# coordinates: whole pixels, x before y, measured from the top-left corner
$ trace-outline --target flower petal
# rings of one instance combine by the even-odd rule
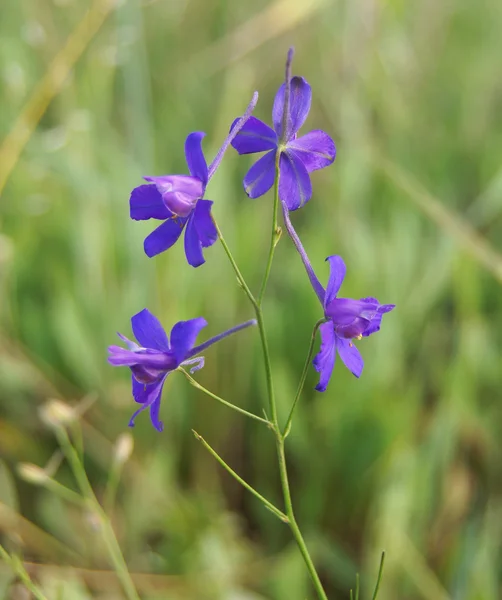
[[[378,302],[372,302],[365,300],[357,300],[346,298],[334,298],[326,307],[325,312],[328,317],[332,319],[335,325],[349,325],[355,318],[362,318],[370,321],[375,315],[379,307]]]
[[[153,257],[173,246],[180,236],[187,219],[180,217],[168,219],[153,231],[144,241],[144,250],[148,257]]]
[[[212,201],[203,199],[198,201],[194,213],[193,218],[194,226],[197,232],[200,241],[203,247],[209,247],[217,241],[218,237],[216,227],[212,219],[211,214]]]
[[[161,388],[160,392],[154,400],[150,405],[150,417],[152,424],[157,431],[162,432],[164,428],[163,422],[159,418],[160,409],[162,392],[162,388]],[[162,387],[163,387],[164,380],[162,383]]]
[[[320,374],[320,379],[315,389],[321,392],[325,391],[331,377],[335,362],[336,356],[336,337],[334,331],[333,324],[330,322],[320,324],[321,345],[319,353],[315,357],[313,361],[313,366]]]
[[[286,135],[288,140],[293,137],[303,124],[310,110],[312,93],[310,85],[304,78],[295,76],[291,79],[290,86],[290,101],[289,116]],[[285,84],[282,84],[277,93],[274,102],[272,116],[275,130],[279,138],[283,137],[282,127],[285,98]]]
[[[164,220],[172,216],[171,212],[165,205],[161,195],[154,184],[146,184],[137,187],[132,190],[130,198],[130,217],[135,220],[144,220],[152,218]]]
[[[184,242],[185,254],[188,262],[191,266],[196,267],[201,266],[205,261],[203,254],[201,241],[198,232],[196,228],[194,219],[195,213],[189,217],[185,234]]]
[[[365,338],[372,334],[380,330],[381,322],[383,314],[389,312],[395,308],[395,305],[380,305],[377,310],[377,312],[371,320],[370,323],[366,329],[362,334]],[[363,300],[374,300],[377,302],[375,298],[367,298]]]
[[[197,177],[185,175],[166,175],[164,176],[152,177],[148,176],[143,178],[155,184],[159,192],[162,196],[163,201],[170,211],[179,216],[186,217],[191,213],[195,206],[196,201],[203,196],[204,190],[204,183]]]
[[[202,149],[202,140],[206,134],[200,131],[189,134],[185,142],[185,155],[188,167],[191,175],[197,178],[206,186],[208,179],[208,168]]]
[[[156,383],[144,386],[145,387],[142,393],[138,387],[134,388],[134,382],[133,385],[133,393],[137,402],[141,402],[142,406],[134,412],[129,422],[129,427],[134,427],[134,422],[138,414],[151,406],[151,418],[153,426],[160,432],[163,428],[163,424],[158,419],[158,414],[163,387],[166,377],[163,377]]]
[[[207,324],[206,320],[201,317],[193,319],[179,322],[174,325],[171,332],[171,342],[172,350],[177,361],[180,363],[185,360],[186,356],[195,344],[196,339],[199,333]]]
[[[257,198],[265,194],[273,185],[275,177],[275,161],[276,151],[274,150],[269,152],[262,157],[250,168],[243,181],[245,191],[250,198]]]
[[[323,168],[333,163],[336,155],[336,148],[333,140],[328,134],[320,130],[314,130],[299,138],[292,140],[287,144],[288,148],[292,148],[302,161],[308,172]]]
[[[346,339],[356,338],[364,334],[370,325],[376,315],[379,306],[377,302],[372,302],[365,300],[356,300],[345,298],[335,298],[325,308],[325,314],[333,321],[337,335]]]
[[[152,390],[157,384],[158,382],[152,384],[148,384],[142,383],[135,378],[134,373],[131,377],[132,383],[132,394],[134,399],[137,403],[144,404],[148,399],[149,395]]]
[[[337,335],[336,344],[338,353],[342,361],[349,370],[358,378],[359,378],[362,372],[364,365],[363,359],[357,348],[350,340],[341,338]]]
[[[336,297],[346,274],[346,267],[342,258],[337,255],[333,255],[326,258],[330,266],[330,273],[326,290],[324,302],[324,308],[326,308]]]
[[[309,175],[305,167],[300,159],[291,149],[281,153],[280,160],[279,195],[290,211],[296,210],[304,205],[312,197],[312,188]]]
[[[246,122],[234,139],[232,140],[231,145],[237,150],[239,154],[247,154],[271,150],[277,148],[277,136],[274,130],[260,120],[252,115]],[[229,131],[231,131],[240,119],[235,119]]]
[[[119,333],[117,333],[118,337],[125,343],[128,349],[132,351],[137,350],[141,347],[136,343],[130,340],[125,336]]]
[[[159,320],[146,308],[131,317],[131,324],[134,335],[136,339],[143,348],[149,348],[164,351],[170,351],[169,343],[167,335]]]

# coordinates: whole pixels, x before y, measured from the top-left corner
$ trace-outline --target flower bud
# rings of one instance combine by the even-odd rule
[[[129,459],[132,454],[134,446],[134,441],[133,437],[130,433],[126,432],[120,435],[117,439],[115,445],[114,460],[119,464],[124,464]]]
[[[34,464],[28,463],[20,463],[17,467],[17,471],[19,476],[24,480],[29,483],[40,485],[44,484],[49,478],[45,470],[38,466]]]
[[[64,426],[75,420],[75,413],[73,409],[62,401],[55,399],[51,399],[42,406],[39,410],[39,414],[42,421],[47,425],[51,427],[55,427]]]

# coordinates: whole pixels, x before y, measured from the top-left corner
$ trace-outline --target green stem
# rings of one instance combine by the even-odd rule
[[[140,600],[130,575],[124,558],[109,519],[103,510],[96,497],[87,477],[85,470],[75,449],[72,445],[66,431],[63,427],[57,427],[56,433],[60,446],[70,466],[80,488],[82,494],[87,500],[100,522],[100,530],[105,544],[108,550],[110,558],[128,599],[129,600]]]
[[[280,172],[279,168],[280,152],[277,150],[275,164],[275,175],[274,198],[272,224],[271,239],[269,253],[265,272],[257,301],[258,305],[261,307],[263,299],[270,273],[274,255],[275,249],[279,241],[281,235],[281,231],[277,224],[278,220],[279,192],[279,176]]]
[[[271,418],[271,427],[275,435],[281,482],[286,510],[287,522],[303,557],[312,580],[315,589],[320,600],[328,600],[323,588],[294,515],[290,491],[284,451],[284,439],[279,426],[272,377],[271,364],[261,303],[257,302],[245,281],[220,230],[213,217],[214,222],[219,238],[233,268],[240,284],[254,307],[262,345]],[[218,455],[212,451],[213,455],[237,480],[241,481],[238,475],[230,469]],[[258,493],[244,482],[244,486],[255,495]],[[264,281],[268,277],[269,269],[266,270]],[[271,250],[272,259],[275,246]],[[209,447],[205,444],[207,449],[211,451]],[[198,439],[203,439],[197,434]]]
[[[124,461],[119,461],[114,458],[111,465],[103,498],[103,509],[106,514],[111,516],[113,512],[118,488],[124,464]]]
[[[263,423],[270,427],[272,424],[268,420],[247,411],[223,399],[210,391],[204,387],[195,380],[191,376],[187,371],[180,367],[178,367],[178,371],[184,374],[187,379],[191,385],[203,392],[212,398],[216,400],[222,404],[242,414],[247,417],[252,419]]]
[[[85,499],[77,493],[72,490],[61,484],[57,481],[49,477],[46,481],[41,484],[45,488],[61,498],[78,506],[83,507],[87,506]]]
[[[285,507],[285,511],[289,521],[289,526],[305,562],[315,589],[320,600],[328,600],[317,572],[309,553],[294,514],[288,477],[284,447],[284,438],[277,430],[276,438],[276,442],[279,465],[281,484],[283,492]]]
[[[296,405],[301,395],[309,368],[311,363],[317,331],[322,323],[326,322],[325,317],[316,322],[313,329],[309,348],[305,364],[301,376],[298,388],[284,429],[283,436],[285,439],[289,434],[291,429],[292,419]]]
[[[283,522],[288,522],[288,517],[281,511],[265,498],[237,474],[217,453],[206,441],[203,437],[198,434],[194,429],[192,431],[196,439],[202,443],[203,445],[225,470],[231,474],[238,482],[256,497]]]
[[[37,600],[49,600],[40,589],[34,584],[21,561],[16,557],[11,556],[0,544],[0,556],[10,567],[19,578],[27,589],[30,591]]]

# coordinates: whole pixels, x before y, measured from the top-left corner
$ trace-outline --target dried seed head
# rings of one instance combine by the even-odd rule
[[[115,445],[115,449],[114,458],[117,463],[122,464],[128,460],[132,454],[134,447],[134,441],[133,437],[130,433],[126,432],[120,435],[117,439]]]
[[[45,470],[38,466],[34,464],[30,463],[20,463],[17,468],[18,475],[24,480],[28,482],[33,484],[40,485],[44,484],[49,478]]]
[[[76,416],[73,409],[62,401],[55,399],[51,399],[40,408],[39,412],[41,420],[50,427],[57,427],[64,426],[75,420]]]

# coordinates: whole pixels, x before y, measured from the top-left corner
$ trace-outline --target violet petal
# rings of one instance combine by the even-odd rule
[[[302,161],[308,172],[323,168],[333,163],[336,155],[336,148],[333,140],[328,134],[320,130],[314,130],[301,137],[293,140],[287,143],[288,148],[293,149],[297,155]]]
[[[208,179],[208,168],[202,149],[202,140],[206,134],[200,131],[198,132],[194,132],[188,135],[185,142],[185,155],[188,167],[191,175],[197,178],[206,186]]]
[[[188,263],[193,267],[200,267],[205,261],[202,249],[202,244],[195,225],[195,213],[189,217],[185,234],[184,243],[185,253]]]
[[[172,350],[177,361],[181,363],[195,344],[196,339],[199,333],[207,324],[206,320],[201,317],[176,323],[172,329],[170,337]]]
[[[244,179],[244,188],[248,196],[253,199],[261,196],[267,192],[272,186],[274,184],[275,174],[275,161],[276,151],[274,150],[269,152],[259,159],[248,171]]]
[[[274,130],[267,125],[262,121],[253,116],[251,116],[236,136],[232,141],[231,145],[236,149],[239,154],[247,154],[271,150],[277,148],[277,136]],[[230,131],[231,131],[240,119],[236,119],[232,124]]]
[[[335,299],[342,284],[346,273],[346,267],[342,258],[336,254],[325,259],[329,262],[330,269],[330,273],[326,290],[324,302],[324,306],[325,308]]]
[[[155,177],[144,177],[144,179],[155,184],[167,208],[175,214],[182,217],[187,217],[192,211],[197,200],[203,196],[204,190],[204,185],[200,179],[196,177],[185,175],[167,175]]]
[[[137,187],[132,190],[130,198],[130,217],[135,220],[146,220],[151,218],[164,220],[172,216],[171,212],[164,203],[161,195],[156,186],[152,184],[146,184]]]
[[[356,346],[350,340],[341,338],[337,336],[336,341],[336,345],[338,353],[342,361],[349,370],[358,378],[360,377],[364,366],[364,361]]]
[[[333,325],[331,322],[327,322],[320,325],[319,329],[321,337],[321,345],[319,353],[315,357],[313,361],[313,366],[320,374],[319,382],[315,389],[321,392],[325,391],[330,380],[335,363],[336,355],[336,340]]]
[[[151,257],[155,256],[173,246],[180,236],[187,219],[180,217],[168,219],[153,231],[144,241],[144,250],[147,256]]]
[[[312,94],[310,85],[304,78],[296,76],[291,79],[290,86],[290,107],[287,128],[288,140],[292,138],[302,126],[306,119],[310,110]],[[279,138],[282,138],[283,117],[285,98],[285,85],[283,82],[277,93],[274,102],[272,114],[272,118],[275,130]]]
[[[285,202],[289,210],[293,211],[305,205],[312,196],[312,188],[309,175],[305,167],[302,162],[293,151],[288,150],[280,154],[280,162],[279,195],[282,201]]]
[[[211,208],[213,204],[212,201],[203,199],[198,201],[194,213],[193,218],[194,226],[197,232],[200,241],[203,247],[209,247],[217,241],[218,237],[217,230],[211,216]]]
[[[145,308],[131,318],[131,324],[134,335],[136,339],[143,348],[150,348],[162,351],[170,351],[168,338],[160,322],[149,310]]]
[[[143,396],[144,400],[141,407],[134,412],[129,422],[129,427],[134,427],[136,417],[143,411],[151,406],[156,402],[160,404],[160,402],[163,386],[165,381],[165,377],[162,377],[157,383],[146,386],[144,395]],[[156,424],[152,422],[155,428]],[[157,429],[160,431],[163,429]],[[134,388],[133,391],[134,394]]]

